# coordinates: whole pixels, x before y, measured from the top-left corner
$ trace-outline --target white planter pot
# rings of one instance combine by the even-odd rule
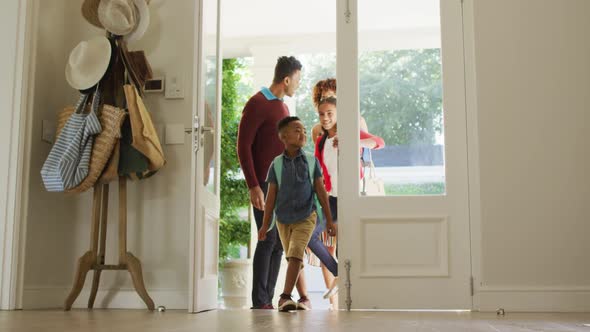
[[[252,279],[252,259],[234,259],[224,262],[220,270],[220,278],[223,302],[226,308],[249,308],[251,301]]]

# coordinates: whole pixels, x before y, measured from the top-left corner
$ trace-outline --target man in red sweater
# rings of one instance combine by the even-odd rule
[[[284,146],[279,138],[277,125],[279,121],[289,115],[289,109],[282,99],[285,95],[292,97],[299,86],[302,65],[296,58],[283,56],[278,58],[272,83],[269,88],[264,87],[257,93],[249,99],[244,108],[239,126],[237,147],[239,160],[249,189],[251,202],[254,208],[254,214],[258,230],[262,227],[265,199],[267,188],[265,182],[269,167],[274,158],[283,152]],[[266,239],[257,243],[253,260],[253,286],[252,293],[253,309],[273,309],[272,302],[275,287],[279,271],[283,249],[275,227],[267,235]]]

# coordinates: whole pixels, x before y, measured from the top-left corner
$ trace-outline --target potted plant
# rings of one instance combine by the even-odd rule
[[[223,75],[222,88],[222,122],[220,178],[221,186],[221,203],[219,241],[220,280],[221,291],[225,306],[231,308],[246,306],[250,295],[252,274],[251,261],[248,256],[245,260],[239,256],[240,247],[250,246],[249,195],[245,181],[240,175],[240,167],[236,149],[238,128],[241,113],[238,86],[241,77],[238,70],[241,66],[237,59],[224,59],[222,70]]]

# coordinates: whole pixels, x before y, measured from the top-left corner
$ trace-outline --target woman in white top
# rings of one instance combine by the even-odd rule
[[[330,207],[334,221],[337,222],[338,170],[338,147],[337,124],[337,99],[333,96],[327,96],[320,100],[318,104],[318,113],[323,133],[315,140],[315,155],[319,162],[323,172],[325,187],[329,194],[329,199]],[[370,134],[361,129],[359,133],[361,148],[378,149],[384,147],[384,142],[382,138]],[[335,255],[336,249],[336,238],[329,236],[324,232],[322,234],[322,240],[332,255]],[[322,270],[326,286],[330,289],[334,289],[334,278],[322,263]],[[329,298],[332,305],[338,301],[334,296]],[[314,257],[310,255],[309,263],[314,265]],[[361,172],[361,179],[363,175]]]

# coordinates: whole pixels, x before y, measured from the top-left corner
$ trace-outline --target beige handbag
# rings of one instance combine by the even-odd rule
[[[369,161],[364,164],[369,167],[369,171],[364,173],[364,177],[361,181],[361,194],[364,196],[384,196],[385,194],[384,182],[381,178],[377,177],[374,162],[373,164],[371,149],[369,149]]]
[[[131,146],[137,150],[147,158],[149,163],[148,170],[152,172],[156,171],[162,168],[166,162],[161,145],[152,121],[151,117],[146,108],[135,86],[127,84],[124,88],[131,126],[132,136],[132,142]]]

